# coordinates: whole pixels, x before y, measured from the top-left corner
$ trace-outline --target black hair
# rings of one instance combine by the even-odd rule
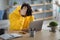
[[[21,10],[25,5],[27,8],[26,16],[32,16],[32,11],[31,6],[27,3],[23,3],[21,7]]]

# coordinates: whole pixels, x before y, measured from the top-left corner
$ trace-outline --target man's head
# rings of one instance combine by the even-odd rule
[[[30,5],[26,3],[23,3],[21,7],[21,15],[27,16],[31,16],[32,14],[32,10]]]

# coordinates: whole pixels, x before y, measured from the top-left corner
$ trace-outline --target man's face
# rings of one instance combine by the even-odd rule
[[[27,9],[27,7],[25,5],[21,10],[21,15],[26,15]]]

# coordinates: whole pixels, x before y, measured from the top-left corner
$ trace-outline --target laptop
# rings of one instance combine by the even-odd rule
[[[38,20],[31,22],[29,27],[31,28],[35,28],[36,31],[40,31],[42,29],[43,21],[44,20]]]

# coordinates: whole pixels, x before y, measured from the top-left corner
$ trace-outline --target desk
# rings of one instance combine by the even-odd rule
[[[36,32],[36,33],[34,37],[29,37],[29,33],[25,34],[21,34],[24,36],[20,38],[11,39],[14,40],[59,40],[60,36],[60,32],[58,31],[55,33],[49,32],[49,30],[45,31],[47,30],[44,30],[40,31]],[[18,32],[13,32],[16,33],[20,33]],[[12,32],[11,31],[11,33],[12,33]],[[0,38],[0,40],[1,40],[1,39]]]

